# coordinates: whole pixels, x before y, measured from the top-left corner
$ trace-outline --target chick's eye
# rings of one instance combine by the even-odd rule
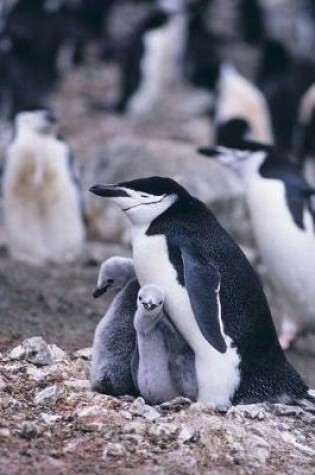
[[[144,198],[148,198],[150,196],[146,194],[141,194],[140,196]]]
[[[142,301],[143,300],[141,296],[139,296],[139,301]]]
[[[160,300],[159,305],[162,305],[163,302],[161,301]]]
[[[113,284],[114,283],[114,279],[107,279],[107,283],[109,284]]]

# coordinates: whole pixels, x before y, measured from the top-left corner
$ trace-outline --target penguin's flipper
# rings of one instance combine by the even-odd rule
[[[188,292],[192,309],[201,332],[204,337],[215,349],[221,353],[226,353],[227,347],[222,331],[220,318],[221,316],[221,309],[219,293],[220,287],[220,275],[217,269],[211,264],[193,256],[183,248],[182,255],[184,267],[184,274],[185,286]]]

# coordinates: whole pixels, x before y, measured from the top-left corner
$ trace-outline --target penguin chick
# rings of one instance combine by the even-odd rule
[[[75,178],[69,147],[66,143],[58,139],[56,135],[56,120],[49,110],[36,110],[28,112],[22,112],[17,115],[15,121],[15,135],[6,152],[6,159],[3,182],[4,204],[4,216],[8,247],[13,258],[38,265],[43,265],[49,261],[61,263],[67,261],[72,261],[80,255],[84,244],[85,234],[80,203],[80,195]]]
[[[101,265],[96,288],[93,294],[96,299],[109,290],[116,294],[106,313],[97,325],[94,336],[90,377],[92,389],[98,392],[117,396],[125,394],[136,394],[136,390],[132,380],[131,367],[131,361],[135,348],[135,331],[133,325],[133,320],[137,305],[137,297],[139,286],[135,274],[132,259],[117,257],[112,257]]]
[[[134,319],[134,325],[137,335],[137,347],[132,362],[132,374],[140,393],[149,404],[159,404],[180,396],[184,396],[196,400],[197,394],[197,384],[194,363],[194,353],[178,333],[163,310],[164,300],[164,293],[161,288],[155,285],[144,285],[138,293],[137,309]]]
[[[239,175],[245,186],[245,192],[257,245],[262,259],[282,310],[283,317],[280,334],[280,342],[283,348],[287,349],[294,341],[299,334],[305,331],[315,331],[315,258],[314,213],[311,208],[310,200],[315,191],[304,179],[295,165],[286,157],[272,147],[252,142],[244,142],[239,144],[238,149],[219,147],[212,149],[201,149],[201,153],[212,156]]]

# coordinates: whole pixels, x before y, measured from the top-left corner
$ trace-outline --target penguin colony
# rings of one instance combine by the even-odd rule
[[[240,249],[222,228],[205,205],[170,178],[154,177],[109,185],[94,185],[90,192],[114,201],[130,220],[133,259],[113,258],[102,264],[94,296],[99,297],[110,290],[115,294],[111,305],[95,331],[90,379],[93,390],[107,394],[141,394],[149,404],[157,404],[178,396],[215,404],[219,408],[264,401],[296,404],[315,412],[315,400],[299,375],[286,360],[283,350],[289,347],[300,333],[315,330],[315,301],[313,288],[315,263],[314,214],[311,200],[315,189],[305,181],[300,171],[314,153],[312,134],[314,127],[314,65],[295,59],[279,41],[268,38],[259,4],[248,0],[240,2],[243,40],[262,49],[262,58],[255,84],[246,79],[232,65],[221,60],[216,48],[221,40],[206,29],[204,18],[211,1],[191,2],[165,0],[158,2],[136,28],[126,46],[119,53],[103,49],[119,64],[122,75],[120,98],[116,104],[105,108],[136,115],[152,111],[166,89],[181,78],[208,92],[214,106],[208,114],[214,128],[217,147],[204,147],[200,153],[213,157],[238,174],[243,182],[259,252],[278,296],[284,317],[279,342],[267,302],[258,278]],[[0,55],[0,91],[1,113],[15,114],[15,135],[7,150],[3,184],[5,221],[9,250],[13,258],[36,264],[71,261],[80,255],[85,239],[80,192],[68,146],[57,137],[53,116],[43,107],[64,71],[83,60],[85,43],[92,38],[110,45],[106,27],[114,2],[77,2],[38,0],[16,0],[1,10]],[[294,146],[299,164],[292,163],[286,152]],[[296,81],[296,69],[303,70],[303,81]],[[9,104],[5,104],[4,89],[9,91]],[[251,15],[257,22],[246,21]],[[32,104],[36,110],[25,111]]]

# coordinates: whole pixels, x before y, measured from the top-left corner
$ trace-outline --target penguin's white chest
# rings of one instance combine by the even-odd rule
[[[257,179],[247,187],[247,197],[256,239],[262,259],[275,288],[283,299],[289,316],[300,321],[315,322],[315,291],[314,287],[315,275],[315,240],[313,223],[309,212],[305,210],[304,217],[305,229],[300,229],[295,222],[288,207],[284,185],[277,180]]]
[[[211,402],[222,406],[229,405],[230,399],[239,385],[240,377],[238,368],[239,358],[236,349],[231,347],[231,339],[226,336],[227,350],[224,354],[217,352],[202,335],[192,310],[187,290],[181,286],[177,280],[177,274],[169,259],[166,237],[162,235],[146,236],[145,229],[134,231],[132,240],[133,250],[133,256],[136,273],[141,286],[148,284],[154,284],[159,286],[165,291],[165,307],[167,312],[180,332],[195,352],[196,370],[198,385],[198,401]]]

